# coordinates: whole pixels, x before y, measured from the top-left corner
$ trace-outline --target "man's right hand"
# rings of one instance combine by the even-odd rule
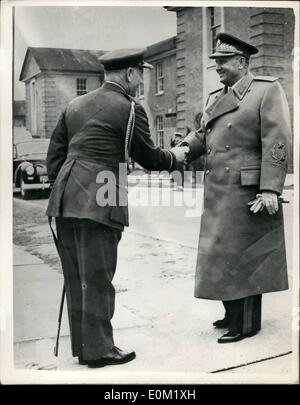
[[[187,146],[183,146],[179,147],[177,146],[169,150],[175,155],[177,163],[180,164],[181,164],[185,163],[187,156],[189,152],[189,147]]]

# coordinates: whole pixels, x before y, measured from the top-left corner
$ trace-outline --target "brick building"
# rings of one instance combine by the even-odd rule
[[[195,115],[203,110],[208,93],[220,87],[219,78],[215,70],[215,62],[207,57],[215,50],[217,32],[226,31],[254,45],[259,49],[259,53],[251,58],[250,68],[254,75],[267,75],[279,77],[288,99],[291,112],[293,115],[293,53],[295,20],[293,8],[227,7],[166,7],[166,9],[177,14],[177,36],[165,40],[148,47],[145,59],[154,66],[153,70],[146,69],[144,73],[144,84],[140,87],[138,95],[147,112],[152,136],[155,143],[165,148],[170,148],[170,140],[176,130],[185,134],[187,127],[193,128]],[[97,58],[104,52],[97,51],[47,48],[28,48],[19,79],[26,83],[26,99],[27,105],[26,124],[33,136],[46,137],[50,136],[61,112],[72,98],[99,87],[103,79],[103,72]]]
[[[292,68],[293,58],[295,20],[293,9],[284,8],[232,7],[165,7],[171,12],[176,12],[177,18],[176,63],[177,125],[177,130],[183,132],[187,125],[191,127],[196,113],[203,110],[208,93],[220,87],[220,82],[215,70],[215,63],[207,57],[215,50],[217,32],[226,31],[254,45],[259,49],[259,53],[251,58],[251,70],[254,75],[268,75],[278,77],[286,93],[291,112],[293,112],[293,72]]]
[[[144,84],[140,87],[138,95],[142,104],[143,104],[148,115],[151,133],[154,142],[158,145],[164,148],[169,148],[171,138],[176,130],[176,83],[173,81],[176,76],[176,37],[173,37],[152,45],[147,48],[145,59],[154,66],[152,70],[146,69],[144,72]]]
[[[105,52],[101,51],[68,49],[50,48],[40,48],[30,47],[27,49],[19,79],[25,83],[27,108],[26,109],[26,127],[31,133],[33,137],[37,137],[46,138],[50,137],[59,117],[59,116],[70,100],[89,91],[93,90],[99,87],[103,80],[103,71],[99,65],[98,58]]]
[[[50,137],[59,116],[70,100],[77,96],[98,88],[103,80],[103,70],[98,61],[98,57],[103,54],[103,51],[96,51],[52,48],[37,48],[29,47],[25,56],[20,76],[20,80],[24,82],[26,87],[26,99],[27,109],[26,120],[28,129],[35,137]],[[153,141],[166,149],[170,147],[170,140],[176,129],[176,86],[174,82],[176,75],[176,36],[147,47],[146,59],[155,66],[153,70],[144,70],[144,83],[139,87],[138,97],[147,111]]]

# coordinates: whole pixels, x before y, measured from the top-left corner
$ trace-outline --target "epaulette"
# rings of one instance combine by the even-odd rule
[[[255,75],[254,80],[264,81],[273,82],[279,79],[277,77],[267,76],[256,76]]]
[[[223,90],[224,87],[220,87],[222,88],[219,88],[207,94],[210,95],[211,95],[218,92]]]

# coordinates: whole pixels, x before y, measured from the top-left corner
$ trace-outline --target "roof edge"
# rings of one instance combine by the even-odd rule
[[[31,49],[31,47],[28,47],[26,51],[26,52],[23,62],[21,70],[19,77],[19,81],[23,81],[24,76],[23,78],[24,71],[27,61],[29,53]]]
[[[176,12],[184,9],[188,7],[183,7],[167,6],[163,6],[163,8],[164,8],[168,11],[176,11]]]
[[[53,69],[42,67],[39,61],[36,57],[36,53],[33,51],[38,50],[50,50],[69,51],[73,51],[90,52],[91,54],[95,53],[99,53],[104,54],[106,51],[94,49],[86,49],[68,48],[46,47],[28,47],[25,55],[21,70],[19,77],[19,81],[25,82],[27,79],[24,74],[26,66],[28,62],[29,55],[31,54],[37,64],[38,65],[41,72],[48,71],[61,71],[76,72],[95,73],[98,71],[94,70],[84,70],[60,69]],[[103,69],[103,67],[101,70],[101,65],[99,65],[99,72],[100,74]]]
[[[167,52],[174,50],[176,50],[176,36],[172,36],[172,37],[166,39],[158,42],[154,44],[148,46],[145,55],[145,59],[154,57],[155,56],[162,53]]]

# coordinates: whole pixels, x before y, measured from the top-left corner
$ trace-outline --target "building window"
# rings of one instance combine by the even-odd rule
[[[156,63],[156,94],[160,94],[164,92],[164,84],[163,69],[163,65],[162,63],[158,63],[157,65]]]
[[[144,82],[141,82],[138,87],[137,92],[137,93],[136,97],[139,98],[144,98]]]
[[[162,148],[164,148],[164,130],[163,121],[163,117],[162,115],[158,115],[156,118],[156,141],[158,146]]]
[[[87,79],[77,78],[76,90],[77,96],[79,96],[83,95],[87,93]]]
[[[221,8],[219,7],[209,7],[209,18],[210,38],[210,43],[211,53],[214,53],[216,48],[216,37],[219,32],[220,32],[221,26]]]

